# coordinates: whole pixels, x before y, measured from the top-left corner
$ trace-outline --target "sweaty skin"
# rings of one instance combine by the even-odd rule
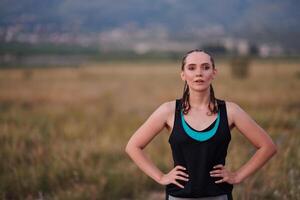
[[[277,148],[267,133],[237,104],[233,102],[226,101],[227,116],[229,129],[237,128],[242,135],[256,148],[256,152],[248,161],[235,171],[230,171],[227,167],[220,164],[215,165],[210,172],[211,176],[220,178],[216,183],[226,182],[232,184],[239,184],[259,169],[277,152]],[[189,175],[183,171],[184,167],[179,165],[170,170],[168,173],[164,173],[159,169],[154,164],[145,154],[143,150],[165,127],[171,132],[173,128],[175,108],[175,101],[169,101],[161,104],[136,131],[129,140],[126,146],[125,151],[140,169],[146,174],[160,184],[165,185],[172,183],[183,188],[183,186],[177,182],[178,179],[188,181]],[[196,52],[189,54],[186,58],[186,62],[183,70],[180,74],[182,80],[187,82],[190,89],[190,100],[191,109],[185,117],[186,121],[193,127],[200,131],[215,120],[215,115],[207,116],[210,95],[209,88],[210,85],[217,74],[217,69],[213,68],[210,60],[210,56],[203,52]],[[200,118],[203,123],[196,123]]]

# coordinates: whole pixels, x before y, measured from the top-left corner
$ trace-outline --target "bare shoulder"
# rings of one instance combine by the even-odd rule
[[[153,115],[159,116],[160,119],[166,123],[167,127],[167,129],[170,121],[175,112],[175,105],[176,101],[174,100],[170,100],[172,101],[167,101],[160,104],[154,112],[155,114]]]
[[[253,118],[236,103],[231,101],[226,101],[226,106],[228,118],[228,120],[232,123],[231,126],[233,126],[239,129],[240,130],[246,129],[246,128],[250,129],[250,126],[254,127],[255,125],[256,127],[258,126]]]
[[[230,101],[226,101],[226,108],[227,108],[230,110],[228,111],[232,113],[230,114],[237,115],[238,115],[242,113],[242,114],[245,113],[245,112],[242,107],[238,104],[234,102]]]
[[[232,114],[235,114],[241,110],[240,106],[236,103],[231,101],[225,101],[226,105],[226,109],[228,113],[229,112],[232,116]]]
[[[175,100],[171,100],[173,101],[167,101],[162,103],[157,109],[157,111],[161,113],[168,118],[172,113],[173,111],[174,113],[175,107]]]
[[[228,117],[229,124],[231,127],[235,125],[235,119],[243,112],[244,112],[240,106],[236,103],[231,101],[225,101],[227,113],[227,117]]]
[[[172,130],[175,118],[175,114],[176,100],[172,100],[170,101],[164,102],[161,106],[162,108],[160,109],[164,110],[165,116],[166,116],[166,120],[165,127],[168,128],[166,129],[170,131]]]
[[[156,109],[147,119],[135,132],[130,139],[127,145],[130,149],[130,146],[134,146],[138,147],[143,148],[158,134],[165,128],[168,122],[170,114],[172,111],[172,104],[174,105],[171,100],[171,102],[165,102],[160,104]]]
[[[168,119],[173,115],[174,115],[175,111],[175,108],[176,100],[170,100],[172,101],[167,101],[161,104],[160,109],[164,111],[161,112],[164,112],[166,115]]]
[[[172,105],[175,105],[175,100],[170,100],[172,101],[167,101],[162,103],[160,106],[160,107],[166,111],[169,111],[170,112],[172,108]]]

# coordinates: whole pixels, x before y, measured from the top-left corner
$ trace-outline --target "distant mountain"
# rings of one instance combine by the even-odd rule
[[[76,32],[80,33],[103,32],[119,27],[130,25],[144,29],[148,29],[154,26],[164,27],[172,38],[180,40],[203,36],[207,38],[207,33],[214,32],[211,36],[220,36],[244,37],[252,41],[265,41],[270,42],[274,41],[293,48],[300,49],[300,44],[297,39],[300,34],[300,1],[292,0],[228,0],[224,1],[218,0],[191,0],[187,1],[181,0],[117,0],[113,1],[105,0],[22,0],[0,0],[0,25],[2,32],[9,27],[18,25],[16,28],[24,32]]]

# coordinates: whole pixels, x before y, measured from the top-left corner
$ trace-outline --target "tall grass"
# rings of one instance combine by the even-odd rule
[[[182,95],[183,84],[179,78],[180,63],[167,62],[135,63],[116,63],[111,64],[107,62],[74,68],[28,69],[2,70],[0,75],[0,194],[2,199],[146,199],[163,199],[163,186],[159,185],[140,171],[124,152],[127,141],[134,132],[161,103],[175,99]],[[279,147],[278,154],[259,171],[234,188],[234,199],[300,199],[300,156],[299,151],[300,139],[299,135],[300,93],[299,62],[273,61],[263,62],[254,59],[251,63],[248,79],[242,80],[232,77],[228,62],[216,62],[219,72],[214,84],[216,96],[237,103],[245,110],[267,131]],[[164,129],[149,145],[145,150],[147,154],[164,173],[170,170],[173,164],[168,139],[168,132]],[[227,166],[234,170],[238,168],[250,158],[256,149],[236,130],[232,132],[232,140],[229,147]]]

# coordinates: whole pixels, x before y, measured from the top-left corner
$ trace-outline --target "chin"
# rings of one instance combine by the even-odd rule
[[[202,88],[199,87],[197,88],[193,88],[194,91],[203,92],[208,90],[210,88],[208,87],[200,87]]]

